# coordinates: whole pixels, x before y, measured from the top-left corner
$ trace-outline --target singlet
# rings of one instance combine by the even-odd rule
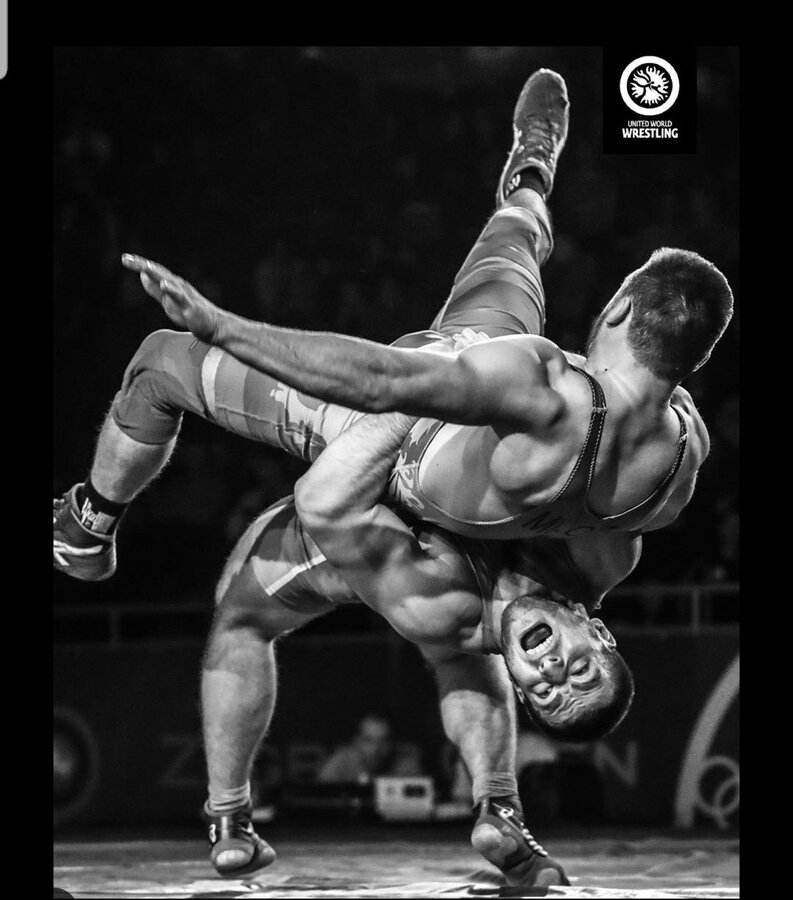
[[[594,474],[607,408],[605,395],[599,382],[582,368],[570,366],[587,380],[592,394],[592,410],[587,434],[576,462],[564,485],[550,501],[527,508],[516,514],[496,520],[472,520],[459,517],[437,505],[423,491],[421,481],[422,464],[433,443],[446,427],[459,428],[433,419],[420,419],[403,443],[389,481],[389,497],[422,519],[456,533],[473,537],[506,540],[536,535],[559,537],[580,535],[607,530],[631,531],[640,529],[658,510],[666,500],[671,484],[683,461],[688,435],[686,423],[680,410],[671,405],[680,422],[676,457],[669,471],[646,499],[625,511],[607,516],[598,515],[590,507],[589,494]],[[572,490],[574,483],[585,479],[583,491]]]

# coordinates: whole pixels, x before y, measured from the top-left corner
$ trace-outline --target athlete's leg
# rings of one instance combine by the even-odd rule
[[[116,570],[114,531],[125,506],[161,472],[174,450],[184,411],[197,414],[236,434],[280,448],[307,461],[314,459],[334,436],[361,414],[341,407],[325,404],[246,366],[224,352],[198,341],[190,333],[162,330],[147,336],[131,360],[100,433],[88,482],[76,485],[54,504],[54,565],[64,573],[86,580],[107,579]]]
[[[323,432],[340,427],[351,411],[338,407],[329,415],[327,404],[293,390],[275,379],[244,365],[225,352],[199,341],[188,333],[162,330],[147,337],[130,363],[109,415],[120,432],[136,444],[164,446],[171,443],[179,432],[183,411],[195,413],[236,434],[277,447],[309,461],[327,442]]]
[[[250,776],[256,752],[269,727],[276,701],[277,686],[275,640],[334,608],[334,604],[318,592],[326,590],[339,601],[334,585],[349,593],[345,585],[328,572],[329,566],[324,561],[315,565],[326,573],[313,578],[316,590],[306,591],[306,572],[311,568],[311,545],[305,543],[292,503],[283,501],[267,509],[243,534],[228,560],[216,592],[217,606],[203,661],[201,684],[203,732],[208,774],[208,798],[205,809],[210,819],[237,823],[250,807]],[[228,838],[213,842],[212,861],[222,875],[235,875],[252,863],[256,869],[274,860],[274,850],[263,850],[243,833],[236,840]],[[300,581],[290,580],[290,573],[300,571]]]
[[[442,723],[446,735],[458,750],[473,783],[472,801],[475,805],[494,792],[490,788],[495,772],[503,776],[502,790],[497,795],[508,797],[516,806],[520,803],[515,778],[516,718],[513,692],[501,656],[475,656],[462,654],[434,656],[430,651],[422,650],[434,673],[438,687]]]
[[[564,78],[549,70],[541,68],[526,81],[513,112],[513,142],[496,190],[497,208],[462,267],[449,299],[432,326],[446,333],[467,327],[484,332],[491,336],[526,333],[541,334],[544,326],[545,306],[539,270],[552,251],[551,225],[545,201],[552,191],[559,156],[566,142],[569,124],[569,104]]]
[[[491,217],[457,275],[451,294],[432,324],[432,328],[446,334],[462,331],[465,327],[484,332],[492,337],[514,334],[543,334],[545,319],[545,299],[540,274],[540,267],[550,255],[553,246],[549,213],[541,194],[527,188],[521,188],[513,193]]]
[[[249,565],[242,569],[219,600],[203,661],[201,680],[202,722],[208,777],[207,814],[212,815],[228,815],[245,808],[251,803],[250,778],[256,752],[269,727],[276,702],[277,680],[275,657],[275,643],[278,638],[333,608],[327,603],[324,610],[305,613],[284,607],[277,598],[265,596]],[[221,849],[212,859],[219,869],[236,869],[247,864],[256,849],[252,846],[244,844]]]
[[[471,843],[486,859],[503,871],[509,884],[532,885],[569,884],[561,866],[534,841],[523,823],[523,813],[515,775],[516,723],[514,696],[504,662],[501,656],[439,655],[423,651],[434,671],[438,685],[442,720],[446,735],[457,748],[472,781],[472,797],[478,816],[471,835]]]

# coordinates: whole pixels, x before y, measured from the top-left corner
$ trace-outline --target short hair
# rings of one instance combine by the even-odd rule
[[[636,360],[658,377],[678,383],[698,368],[706,359],[732,317],[733,295],[726,278],[714,265],[695,252],[667,247],[655,250],[643,266],[626,277],[616,296],[630,296],[632,303],[632,315],[628,330],[628,344]]]
[[[533,724],[544,734],[554,739],[565,742],[578,743],[590,742],[601,738],[614,731],[626,716],[633,701],[635,690],[633,675],[622,655],[614,648],[604,650],[604,669],[612,688],[612,695],[607,703],[595,705],[589,704],[566,722],[550,722],[543,718],[542,714],[525,699],[524,705]]]

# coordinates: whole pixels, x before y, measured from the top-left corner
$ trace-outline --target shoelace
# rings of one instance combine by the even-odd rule
[[[518,825],[516,821],[514,826],[518,827],[522,835],[526,840],[532,850],[542,856],[548,856],[548,852],[539,844],[522,822]],[[498,807],[498,814],[505,819],[516,819],[520,822],[514,810],[508,807]]]
[[[546,157],[546,161],[550,162],[554,155],[558,137],[555,133],[553,120],[534,116],[527,120],[525,128],[520,134],[519,142],[522,150],[529,143],[537,145],[542,154]]]

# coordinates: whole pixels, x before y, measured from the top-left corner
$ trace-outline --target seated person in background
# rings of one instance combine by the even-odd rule
[[[360,720],[352,741],[338,748],[324,763],[318,774],[318,781],[325,783],[367,783],[377,776],[383,775],[408,777],[425,775],[416,753],[410,753],[410,747],[403,748],[393,742],[392,720],[387,714],[379,712],[369,712]]]

